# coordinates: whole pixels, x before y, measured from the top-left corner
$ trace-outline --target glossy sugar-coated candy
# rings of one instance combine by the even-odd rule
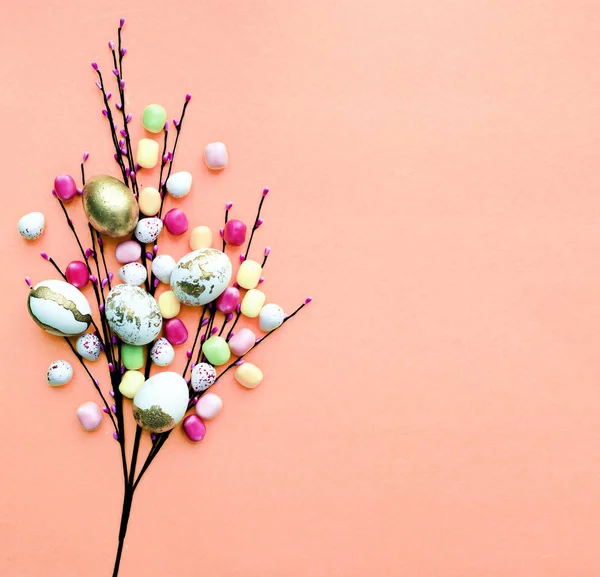
[[[133,240],[128,240],[118,244],[115,248],[115,257],[118,262],[124,264],[136,261],[140,258],[142,249],[139,243]]]
[[[138,203],[140,211],[147,216],[154,216],[159,212],[161,204],[161,196],[159,191],[152,187],[144,187],[139,194]]]
[[[159,338],[154,344],[151,350],[150,354],[152,362],[158,366],[164,367],[169,365],[174,360],[175,354],[173,347],[166,338]]]
[[[119,386],[119,390],[123,396],[132,399],[138,390],[146,380],[144,374],[137,370],[127,370],[122,378]]]
[[[160,133],[164,128],[167,118],[166,110],[161,105],[155,104],[149,104],[144,110],[142,118],[142,123],[145,129],[152,133]]]
[[[57,360],[50,364],[46,375],[47,383],[52,386],[61,386],[67,383],[72,379],[73,373],[73,368],[67,361],[61,360]]]
[[[188,219],[184,212],[181,209],[175,208],[167,212],[167,213],[164,217],[164,225],[171,234],[178,236],[184,233],[188,230]]]
[[[76,196],[77,192],[77,187],[75,181],[71,175],[67,174],[61,174],[55,178],[54,183],[54,189],[58,198],[64,202],[68,202]]]
[[[231,219],[225,224],[224,233],[224,239],[226,243],[235,246],[240,246],[244,244],[246,237],[247,226],[243,222],[237,219]]]
[[[262,382],[263,378],[263,373],[257,366],[250,363],[244,363],[235,370],[234,376],[238,383],[247,388],[254,388]]]
[[[188,337],[188,332],[184,324],[179,318],[174,318],[167,321],[164,326],[165,330],[165,336],[170,343],[175,346],[181,345],[187,341]]]
[[[158,161],[159,149],[158,143],[153,140],[144,138],[139,141],[136,158],[136,162],[143,168],[151,169],[155,167]]]
[[[144,367],[145,355],[144,356],[145,346],[131,345],[122,342],[121,347],[122,362],[127,369],[134,370]]]
[[[206,145],[205,150],[205,160],[207,167],[213,170],[220,170],[226,168],[228,161],[228,153],[225,144],[221,142],[214,142]]]
[[[152,272],[156,278],[158,278],[160,282],[166,283],[170,283],[171,274],[176,266],[176,261],[171,255],[163,254],[155,257],[152,263]]]
[[[197,226],[191,231],[190,238],[190,246],[192,250],[197,250],[203,248],[210,248],[212,244],[212,232],[210,228],[206,226]]]
[[[188,439],[193,442],[197,442],[201,441],[204,437],[206,433],[206,428],[201,418],[197,415],[192,414],[186,417],[183,422],[182,426],[185,433]]]
[[[279,327],[283,323],[285,316],[283,309],[278,305],[270,303],[262,307],[259,316],[259,322],[261,330],[265,332],[269,332]]]
[[[76,412],[76,415],[83,429],[87,431],[92,431],[97,429],[102,424],[102,412],[96,403],[92,402],[86,402],[79,406]]]
[[[238,289],[234,287],[229,287],[217,298],[216,303],[217,310],[225,314],[232,313],[236,308],[240,300],[240,293]]]
[[[258,262],[251,260],[245,260],[239,267],[236,280],[239,286],[246,289],[253,289],[258,285],[262,272],[262,267]]]
[[[175,294],[171,291],[165,291],[159,296],[158,301],[158,305],[161,312],[162,317],[166,319],[171,319],[175,317],[179,314],[181,305],[180,301],[176,298]]]
[[[44,230],[45,226],[45,216],[40,212],[33,212],[25,215],[19,220],[18,229],[21,236],[27,240],[34,240],[40,237]]]
[[[225,339],[216,335],[209,338],[202,346],[202,352],[210,364],[217,366],[224,364],[230,359],[230,349]]]
[[[256,318],[259,314],[264,304],[266,297],[263,292],[257,289],[252,289],[247,292],[242,301],[241,308],[242,314],[250,318]]]
[[[256,337],[254,333],[249,328],[242,328],[229,339],[229,346],[232,353],[237,356],[241,356],[245,354],[255,345]]]
[[[223,401],[219,396],[213,393],[205,393],[200,398],[195,408],[197,415],[203,419],[209,420],[214,418],[221,412],[223,405]]]
[[[99,358],[101,351],[101,345],[99,337],[92,333],[86,333],[77,338],[76,345],[76,351],[85,359],[91,361],[95,361]]]
[[[87,267],[85,263],[81,261],[72,261],[67,267],[65,273],[68,282],[74,286],[78,288],[83,288],[88,284],[89,280],[89,272]]]
[[[167,179],[166,184],[167,192],[175,198],[180,198],[186,196],[190,191],[192,184],[192,176],[190,172],[182,171],[173,174]]]
[[[199,392],[207,389],[216,381],[216,371],[214,367],[208,363],[201,362],[193,367],[192,371],[191,384],[194,391]]]

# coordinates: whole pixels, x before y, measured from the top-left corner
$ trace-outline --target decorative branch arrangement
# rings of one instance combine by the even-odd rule
[[[265,304],[266,296],[259,288],[271,248],[265,247],[261,262],[251,259],[251,247],[256,231],[262,226],[261,210],[269,192],[264,188],[247,243],[247,227],[241,220],[229,218],[233,203],[226,203],[224,225],[219,231],[221,250],[213,248],[213,233],[207,226],[198,226],[187,235],[192,251],[178,261],[159,251],[158,239],[164,227],[173,236],[183,236],[188,230],[188,217],[177,207],[162,215],[168,196],[179,200],[191,192],[192,174],[172,171],[190,95],[186,95],[179,119],[172,120],[175,136],[171,150],[169,146],[169,125],[164,107],[154,104],[144,109],[142,124],[151,135],[162,136],[162,152],[159,157],[159,142],[150,137],[139,140],[135,157],[129,133],[133,117],[126,109],[123,62],[128,50],[121,45],[124,22],[121,18],[117,33],[117,44],[109,42],[116,90],[114,98],[98,65],[92,62],[103,104],[120,179],[105,174],[86,179],[85,168],[89,155],[86,151],[80,164],[82,188],[67,173],[56,177],[53,191],[82,258],[64,266],[42,251],[41,256],[51,264],[62,280],[48,279],[33,286],[29,277],[25,279],[30,289],[27,304],[30,315],[43,330],[63,338],[94,387],[101,403],[86,402],[77,409],[78,421],[87,432],[98,429],[107,415],[119,448],[123,475],[123,503],[113,577],[117,577],[134,495],[141,480],[179,422],[189,441],[200,442],[206,434],[205,421],[216,417],[222,407],[222,399],[209,390],[233,368],[236,381],[246,388],[255,388],[263,379],[262,371],[244,358],[312,301],[308,297],[288,316],[278,304]],[[164,369],[175,359],[175,348],[189,341],[188,330],[178,316],[182,304],[199,309],[199,320],[182,374]],[[43,235],[45,216],[36,211],[21,218],[18,229],[24,238],[31,241]],[[73,368],[67,361],[59,360],[50,364],[46,379],[51,386],[62,386],[72,380]],[[223,170],[229,161],[224,143],[210,143],[205,149],[206,164],[210,170]],[[66,205],[80,196],[87,220],[87,240],[77,232]],[[109,238],[121,240],[115,247],[115,259],[123,265],[118,272],[119,284],[109,269],[105,249]],[[91,364],[105,357],[110,386],[92,375]],[[145,170],[156,167],[160,159],[158,187],[140,186]],[[232,262],[226,253],[227,247],[242,247],[234,283]],[[260,338],[248,326],[235,331],[240,319],[258,319]],[[131,412],[136,423],[134,440],[127,439],[125,422]],[[140,443],[144,434],[150,435],[151,448],[141,462]],[[90,286],[95,309],[94,315],[83,290]],[[161,284],[169,284],[169,289],[154,297]]]

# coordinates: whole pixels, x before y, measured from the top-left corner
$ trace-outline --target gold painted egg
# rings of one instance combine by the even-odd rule
[[[106,175],[101,175],[90,178],[83,188],[82,200],[85,213],[92,226],[99,232],[108,236],[116,238],[124,237],[133,231],[138,221],[139,211],[138,204],[131,190],[122,182],[116,178]]]

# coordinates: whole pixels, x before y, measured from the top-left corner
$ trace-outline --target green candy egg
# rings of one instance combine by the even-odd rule
[[[144,128],[150,132],[155,133],[161,132],[164,128],[167,118],[166,110],[161,105],[155,104],[151,104],[146,107],[143,113],[142,122]]]
[[[212,336],[203,344],[202,351],[209,363],[216,366],[224,364],[228,361],[231,355],[229,346],[225,339],[219,336]]]
[[[144,365],[144,347],[122,343],[121,346],[121,351],[122,361],[125,367],[130,370],[136,370],[142,368]]]

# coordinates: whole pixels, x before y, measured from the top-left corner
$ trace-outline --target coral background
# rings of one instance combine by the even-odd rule
[[[108,0],[101,2],[3,0],[0,19],[3,188],[0,421],[0,574],[4,577],[109,576],[115,549],[122,485],[118,452],[107,423],[93,435],[79,430],[74,408],[96,396],[78,365],[74,381],[59,391],[48,388],[43,377],[50,360],[71,357],[64,342],[42,333],[27,316],[25,274],[38,281],[56,274],[37,254],[44,249],[64,266],[78,254],[50,191],[56,173],[77,172],[81,152],[90,150],[88,173],[116,172],[90,61],[97,60],[111,81],[107,45],[121,16],[127,17],[125,76],[138,139],[143,106],[160,101],[174,118],[187,91],[193,94],[174,168],[195,173],[194,190],[182,204],[192,223],[220,227],[224,201],[233,200],[235,215],[251,221],[263,186],[272,188],[254,248],[273,247],[263,289],[289,311],[311,293],[315,302],[252,356],[267,376],[258,390],[244,391],[229,377],[218,384],[226,406],[199,446],[174,434],[139,486],[120,575],[256,577],[597,577],[600,573],[600,193],[600,4],[587,0],[460,0],[206,1]],[[47,214],[47,230],[40,240],[28,245],[15,231],[19,216],[35,209]],[[228,144],[231,166],[221,175],[210,174],[203,165],[203,145],[218,139]],[[188,248],[163,234],[166,250],[180,257]],[[139,180],[155,185],[153,174]]]

